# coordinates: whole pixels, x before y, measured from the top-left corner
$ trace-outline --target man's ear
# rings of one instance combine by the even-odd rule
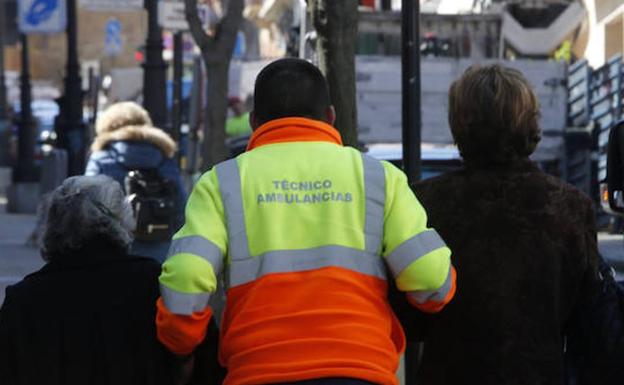
[[[333,105],[331,105],[327,107],[326,112],[326,118],[325,120],[328,124],[333,126],[335,122],[336,118],[336,113],[335,109]]]
[[[258,122],[256,116],[255,111],[251,111],[249,115],[249,122],[250,126],[254,132],[260,125]]]

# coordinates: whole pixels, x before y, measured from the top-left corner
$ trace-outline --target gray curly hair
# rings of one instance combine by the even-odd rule
[[[42,253],[45,259],[49,259],[80,250],[95,242],[103,242],[119,249],[127,250],[133,239],[133,232],[135,224],[131,206],[125,199],[125,195],[120,185],[109,177],[102,175],[96,176],[79,176],[68,178],[57,188],[51,193],[43,235]]]

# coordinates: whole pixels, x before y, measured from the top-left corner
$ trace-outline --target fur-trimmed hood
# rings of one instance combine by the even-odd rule
[[[146,142],[152,144],[160,149],[167,158],[172,158],[175,154],[177,145],[170,136],[165,132],[158,128],[147,126],[135,126],[127,126],[119,128],[113,131],[109,131],[99,132],[94,141],[91,147],[92,152],[104,150],[107,146],[113,142],[122,141]]]

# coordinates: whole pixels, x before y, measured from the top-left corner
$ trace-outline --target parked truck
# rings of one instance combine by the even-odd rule
[[[358,130],[359,140],[371,155],[398,163],[402,159],[401,86],[401,59],[397,56],[358,56],[356,58],[356,79]],[[452,82],[462,74],[464,70],[475,63],[468,59],[458,59],[443,57],[423,58],[421,65],[422,103],[421,107],[422,121],[422,158],[425,177],[458,167],[461,163],[461,159],[454,145],[447,119],[448,90]],[[543,60],[518,60],[501,63],[519,69],[532,83],[540,102],[540,123],[544,137],[532,157],[548,171],[564,178],[570,173],[566,154],[567,116],[566,64]],[[242,61],[232,63],[230,78],[230,94],[244,99],[253,94],[253,79],[268,61]],[[488,60],[480,64],[488,64],[496,61]],[[590,187],[578,186],[585,190]]]

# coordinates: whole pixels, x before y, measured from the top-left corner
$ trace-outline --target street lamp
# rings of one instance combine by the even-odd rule
[[[61,147],[67,150],[68,160],[68,176],[84,174],[86,155],[85,130],[82,114],[82,89],[77,44],[77,15],[76,0],[66,0],[67,8],[67,55],[66,74],[64,80],[64,95],[59,99],[60,110],[56,126],[58,137],[58,142]]]
[[[166,73],[167,65],[163,58],[163,51],[162,30],[158,24],[158,4],[157,0],[144,0],[144,6],[148,15],[148,30],[145,48],[145,61],[142,65],[144,69],[143,96],[143,105],[148,112],[155,126],[162,128],[167,127]]]
[[[37,178],[34,167],[34,151],[35,141],[33,129],[34,125],[31,108],[31,87],[29,66],[28,43],[28,38],[26,34],[21,34],[20,37],[22,49],[21,53],[22,69],[20,79],[20,116],[18,128],[18,155],[13,177],[14,182],[26,183],[35,182]]]

